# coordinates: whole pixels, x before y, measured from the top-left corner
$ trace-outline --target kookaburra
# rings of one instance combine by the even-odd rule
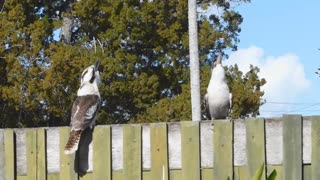
[[[98,70],[99,62],[97,60],[94,64],[88,67],[82,72],[81,79],[81,83],[80,87],[77,92],[77,97],[73,104],[71,114],[71,120],[70,124],[71,128],[70,135],[69,139],[65,147],[64,154],[71,154],[75,152],[78,148],[78,146],[82,132],[87,128],[93,129],[97,112],[100,106],[100,100],[101,102],[98,86],[100,82],[100,75]]]
[[[219,54],[217,59],[214,63],[212,67],[211,77],[207,90],[207,92],[204,98],[206,107],[206,112],[209,120],[210,119],[225,119],[228,117],[231,106],[232,100],[231,102],[232,96],[232,95],[229,90],[229,88],[226,81],[225,72],[224,68],[221,63],[221,54]]]

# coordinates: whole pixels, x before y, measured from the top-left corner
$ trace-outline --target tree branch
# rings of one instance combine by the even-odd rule
[[[3,0],[3,4],[1,1],[0,6],[2,6],[0,11],[0,15],[2,13],[6,2],[7,1]]]

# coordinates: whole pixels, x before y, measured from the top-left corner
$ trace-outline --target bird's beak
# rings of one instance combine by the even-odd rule
[[[98,59],[94,64],[94,71],[97,71],[99,66],[100,62]]]
[[[216,64],[221,64],[221,54],[220,52],[216,60]]]

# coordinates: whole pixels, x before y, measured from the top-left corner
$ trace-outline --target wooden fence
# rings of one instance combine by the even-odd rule
[[[273,169],[277,171],[277,179],[294,180],[307,179],[320,179],[320,116],[316,116],[305,118],[298,115],[285,115],[277,120],[269,119],[222,120],[214,121],[167,123],[112,125],[97,126],[91,137],[89,132],[81,143],[80,150],[76,155],[64,155],[63,149],[69,136],[69,127],[13,129],[0,129],[0,180],[28,179],[33,180],[52,180],[56,179],[65,180],[85,179],[108,180],[223,180],[231,179],[240,180],[248,180],[262,164],[265,164],[263,180]],[[92,143],[89,143],[92,137]]]

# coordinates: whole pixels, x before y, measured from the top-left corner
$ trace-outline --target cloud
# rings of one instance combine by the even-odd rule
[[[300,61],[298,56],[294,54],[290,53],[275,57],[273,56],[267,56],[263,50],[264,49],[254,46],[244,49],[240,49],[230,55],[229,59],[224,62],[225,65],[231,65],[238,64],[240,70],[245,73],[248,72],[250,64],[251,64],[260,68],[259,78],[265,78],[267,82],[262,88],[265,93],[263,98],[267,100],[267,102],[294,102],[296,98],[303,94],[307,92],[311,85],[311,81],[307,78],[304,69],[304,65]],[[261,109],[261,116],[266,117],[270,116],[274,116],[275,112],[279,112],[278,114],[282,114],[281,112],[285,112],[290,111],[291,107],[285,104],[274,106],[276,105],[268,104],[263,105]]]

